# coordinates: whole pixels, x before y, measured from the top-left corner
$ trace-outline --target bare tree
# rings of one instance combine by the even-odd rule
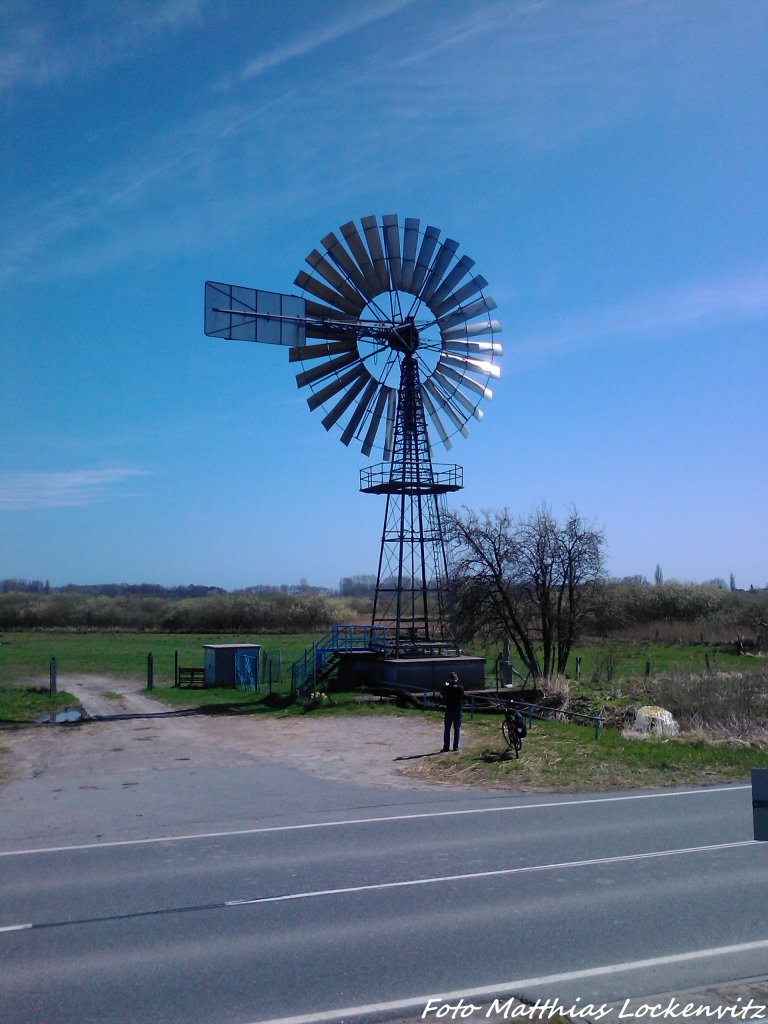
[[[457,626],[461,639],[478,638],[499,643],[507,636],[533,677],[550,677],[554,671],[563,673],[598,584],[604,578],[603,557],[604,536],[600,530],[585,522],[573,507],[563,525],[559,524],[545,505],[525,519],[513,519],[509,511],[477,513],[467,509],[448,517],[448,526],[453,548],[452,582]]]

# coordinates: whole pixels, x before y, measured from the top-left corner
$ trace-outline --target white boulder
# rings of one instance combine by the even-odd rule
[[[666,709],[656,706],[642,706],[636,711],[634,728],[639,732],[652,733],[659,735],[673,736],[679,734],[679,726],[673,715]]]

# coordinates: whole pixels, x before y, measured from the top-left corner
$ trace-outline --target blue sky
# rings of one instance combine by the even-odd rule
[[[738,587],[768,585],[765,332],[768,321],[768,6],[760,1],[361,0],[357,2],[153,0],[120,3],[6,0],[0,8],[2,382],[0,420],[0,575],[73,582],[199,583],[232,587],[299,581],[335,586],[343,576],[376,571],[384,499],[357,493],[363,455],[323,429],[281,348],[209,339],[203,335],[203,285],[206,278],[297,294],[293,279],[321,238],[350,219],[392,213],[437,225],[477,261],[504,326],[502,373],[480,424],[443,459],[464,465],[465,488],[454,504],[529,512],[544,501],[561,517],[570,504],[605,529],[609,572],[701,581],[734,573]]]

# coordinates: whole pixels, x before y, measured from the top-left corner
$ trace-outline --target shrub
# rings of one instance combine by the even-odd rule
[[[85,629],[209,633],[240,633],[311,632],[325,629],[334,624],[369,620],[371,603],[368,599],[340,598],[319,594],[254,593],[250,591],[221,592],[199,597],[176,598],[139,595],[93,595],[70,591],[47,594],[18,592],[0,594],[0,629]]]
[[[755,728],[768,726],[768,670],[758,670],[744,673],[733,672],[710,674],[678,674],[657,678],[653,683],[654,702],[670,710],[686,731],[702,729],[717,733],[748,732]]]

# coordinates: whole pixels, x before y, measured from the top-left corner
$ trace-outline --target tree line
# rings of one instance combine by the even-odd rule
[[[121,583],[91,584],[68,584],[52,588],[49,581],[31,580],[20,578],[9,578],[0,581],[0,593],[34,593],[39,594],[62,593],[76,593],[110,597],[125,596],[156,597],[173,600],[188,598],[198,598],[227,593],[225,589],[217,586],[187,585],[169,587],[158,584],[148,583],[133,584]],[[305,579],[298,584],[260,585],[244,588],[244,592],[260,594],[329,594],[328,588],[310,585]],[[347,592],[341,590],[341,596],[355,596],[353,589]]]
[[[179,598],[133,594],[112,595],[60,590],[52,593],[8,592],[0,594],[0,629],[80,629],[173,632],[268,633],[315,632],[340,622],[350,623],[369,621],[371,604],[368,599],[342,598],[319,594],[256,593],[251,591],[226,592],[221,591],[205,596]]]
[[[225,592],[222,588],[210,586],[188,585],[169,587],[158,584],[146,583],[136,584],[118,583],[96,584],[68,584],[53,588],[49,581],[31,580],[20,578],[0,579],[0,594],[13,593],[44,594],[64,594],[75,593],[110,597],[125,596],[156,597],[168,599],[197,598]]]

